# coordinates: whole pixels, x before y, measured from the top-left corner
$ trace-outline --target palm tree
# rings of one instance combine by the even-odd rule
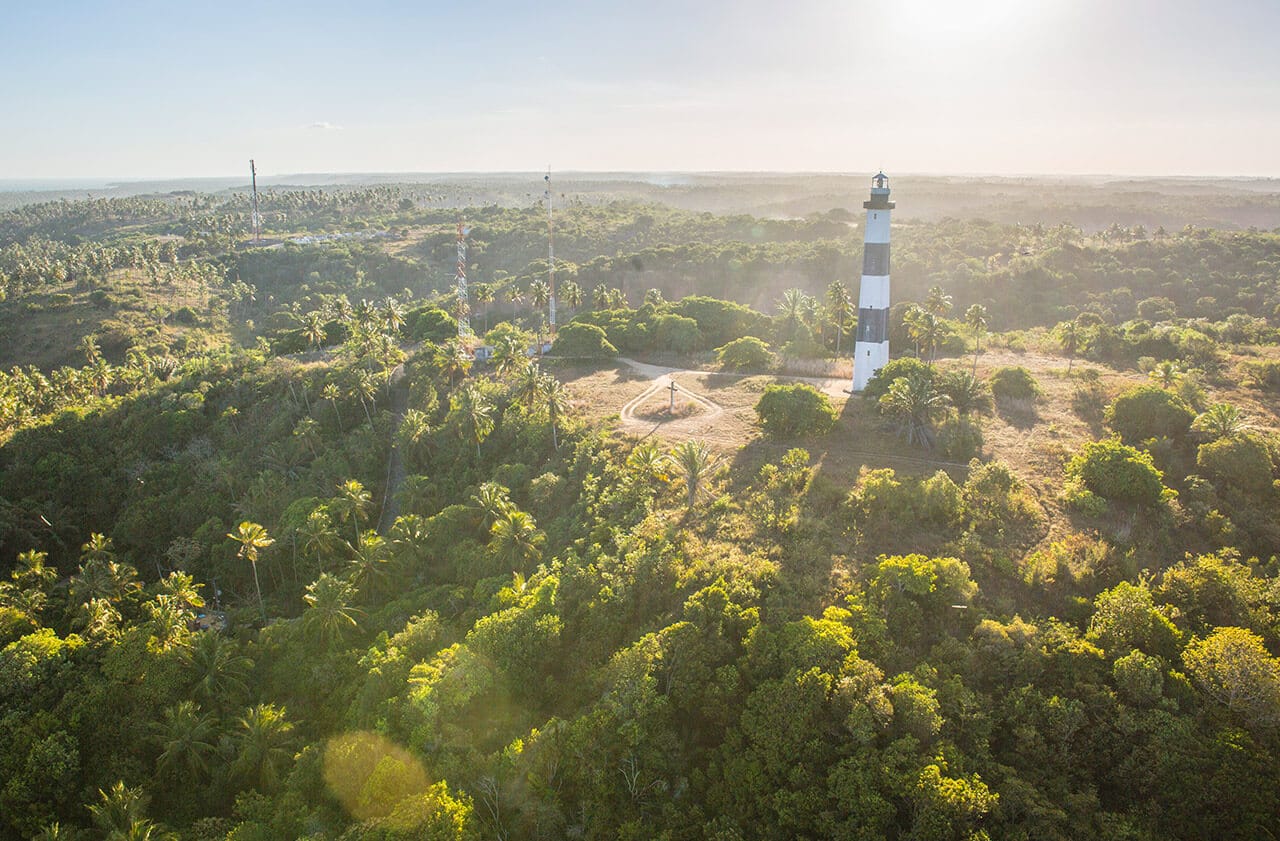
[[[1061,322],[1054,328],[1062,348],[1067,354],[1069,362],[1067,372],[1069,376],[1072,369],[1075,355],[1078,349],[1079,339],[1079,325],[1076,319]]]
[[[367,518],[372,502],[372,495],[357,479],[349,479],[342,483],[338,487],[339,494],[329,504],[330,509],[334,511],[339,521],[350,520],[355,538],[354,546],[360,546],[360,538],[359,523]]]
[[[164,710],[162,721],[151,724],[153,742],[161,749],[156,768],[157,777],[184,779],[190,781],[205,777],[210,770],[210,759],[215,755],[217,742],[215,721],[212,715],[201,712],[196,703],[190,700],[185,700]]]
[[[362,612],[350,605],[355,593],[355,588],[352,582],[324,573],[307,587],[303,599],[308,606],[302,618],[304,628],[330,646],[339,641],[347,630],[358,627],[357,615]]]
[[[372,593],[378,590],[388,573],[388,561],[385,539],[374,531],[369,529],[355,545],[353,556],[348,565],[351,583],[360,590]]]
[[[566,281],[561,286],[561,300],[575,312],[582,306],[583,300],[583,292],[579,284],[574,281]]]
[[[662,452],[655,442],[647,440],[636,445],[628,455],[627,460],[627,466],[647,481],[657,479],[661,481],[668,481],[667,470],[671,463],[671,457],[666,453]]]
[[[460,432],[464,438],[474,441],[478,459],[480,455],[480,446],[494,428],[493,405],[487,396],[473,383],[465,383],[454,395],[451,401],[450,415],[454,416]]]
[[[853,308],[853,303],[846,284],[841,280],[837,279],[829,285],[827,293],[828,307],[831,314],[836,320],[837,332],[836,354],[839,355],[841,346],[844,320],[849,316]]]
[[[488,319],[489,305],[495,301],[496,295],[493,287],[489,284],[476,284],[473,288],[473,296],[477,302],[483,305],[482,313],[484,320],[484,332],[488,333]]]
[[[70,826],[64,826],[59,822],[55,821],[44,826],[37,834],[33,836],[32,841],[80,841],[84,836],[78,828]]]
[[[320,313],[314,311],[308,313],[303,319],[302,332],[304,337],[314,350],[319,350],[326,340],[325,324]]]
[[[372,427],[372,418],[369,409],[369,404],[375,401],[377,391],[376,384],[371,373],[366,368],[355,368],[351,384],[351,394],[359,399],[368,421]]]
[[[404,309],[394,297],[388,297],[384,302],[378,314],[383,326],[387,332],[393,336],[399,332],[404,323]]]
[[[931,446],[933,438],[932,426],[935,418],[946,411],[949,398],[937,390],[932,377],[923,372],[914,372],[893,381],[887,393],[881,397],[879,403],[881,411],[897,419],[900,426],[900,431],[910,444],[917,443],[926,447]]]
[[[719,464],[719,456],[713,453],[704,441],[687,440],[676,446],[671,452],[670,459],[685,480],[686,496],[686,516],[691,513],[708,480]]]
[[[1237,436],[1252,428],[1246,417],[1236,406],[1226,403],[1219,403],[1210,407],[1195,418],[1191,428],[1211,441]]]
[[[806,306],[805,300],[807,296],[799,288],[790,288],[785,290],[782,297],[776,303],[786,328],[786,334],[788,338],[794,338],[798,327],[803,325]]]
[[[253,668],[253,660],[241,653],[236,642],[216,631],[207,630],[195,633],[191,648],[186,656],[191,673],[191,689],[196,699],[206,706],[221,711],[227,704],[232,703],[248,694],[250,674]]]
[[[541,374],[537,379],[537,392],[536,397],[547,410],[553,435],[553,447],[558,451],[558,422],[561,417],[567,414],[570,408],[570,403],[568,393],[563,384],[552,373]]]
[[[240,558],[249,560],[252,566],[255,584],[264,623],[267,621],[264,602],[262,597],[257,569],[257,563],[260,551],[272,545],[275,541],[267,535],[267,531],[262,525],[248,521],[242,521],[235,532],[226,535],[241,545],[237,553]]]
[[[661,290],[656,288],[649,288],[644,294],[642,300],[643,305],[655,307],[661,306],[665,302],[663,294]]]
[[[472,507],[478,510],[481,514],[481,527],[485,529],[491,528],[493,523],[502,518],[506,513],[514,508],[509,496],[509,489],[497,482],[483,482],[472,496]]]
[[[100,802],[88,806],[94,823],[106,839],[113,841],[129,838],[135,831],[135,827],[145,822],[144,812],[148,799],[141,788],[130,788],[125,786],[122,781],[118,781],[108,790],[99,790]]]
[[[530,563],[536,563],[542,558],[542,546],[545,542],[545,536],[538,530],[533,517],[525,512],[513,508],[508,510],[492,524],[490,547],[494,554],[513,570],[523,572]]]
[[[301,548],[305,556],[311,557],[319,568],[323,568],[325,559],[336,554],[339,548],[343,543],[334,526],[326,506],[318,506],[308,514],[298,533],[302,541]]]
[[[965,323],[974,332],[975,342],[975,348],[972,375],[976,377],[976,370],[982,334],[988,324],[986,307],[980,304],[973,304],[965,311]]]
[[[944,291],[941,287],[935,285],[928,291],[924,307],[926,311],[938,318],[946,316],[952,308],[952,296]]]
[[[446,341],[436,349],[433,359],[434,365],[447,380],[452,387],[457,377],[466,375],[471,365],[471,359],[463,345],[455,336]]]
[[[334,409],[339,429],[341,429],[342,424],[341,417],[338,405],[341,395],[341,391],[336,383],[330,382],[325,384],[321,392],[322,399],[330,402]]]
[[[1182,377],[1182,373],[1176,362],[1168,360],[1163,360],[1157,364],[1155,368],[1149,372],[1149,377],[1160,385],[1165,390],[1171,389],[1178,381]]]
[[[951,404],[962,417],[974,412],[982,412],[990,409],[992,402],[990,390],[986,384],[969,373],[961,371],[952,371],[943,376],[939,385],[940,391],[946,395]]]
[[[520,335],[504,334],[496,343],[493,356],[494,372],[501,378],[513,373],[518,375],[527,373],[532,366],[526,351],[525,341]]]
[[[513,316],[518,314],[520,305],[524,302],[524,295],[520,288],[514,283],[507,289],[507,300],[512,305],[513,311]]]
[[[272,704],[258,704],[251,708],[239,719],[237,731],[232,741],[236,756],[230,769],[234,777],[254,785],[263,793],[273,791],[280,781],[283,769],[293,756],[293,725],[285,719],[285,710]]]

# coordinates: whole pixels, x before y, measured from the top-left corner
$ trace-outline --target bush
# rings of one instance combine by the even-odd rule
[[[449,338],[457,335],[457,321],[445,311],[436,307],[429,307],[422,310],[410,313],[406,320],[408,324],[408,335],[415,341],[423,341],[435,343],[443,342]],[[328,325],[326,325],[326,338],[328,342]]]
[[[992,376],[990,385],[992,393],[997,400],[1027,401],[1034,400],[1042,394],[1041,390],[1033,375],[1025,368],[1016,366],[999,368]]]
[[[907,357],[892,360],[880,369],[871,377],[862,393],[865,397],[876,400],[888,393],[890,387],[894,380],[914,374],[918,374],[932,378],[933,374],[932,369],[919,359]]]
[[[604,359],[616,357],[618,353],[617,348],[609,342],[603,329],[594,325],[574,322],[564,326],[559,330],[552,349],[553,353],[560,356],[574,358]]]
[[[1164,490],[1161,472],[1154,466],[1150,455],[1114,439],[1089,443],[1066,466],[1066,476],[1093,494],[1106,500],[1144,505],[1155,505],[1160,501]]]
[[[1203,444],[1199,448],[1196,461],[1200,472],[1220,482],[1234,486],[1251,493],[1265,492],[1272,487],[1272,462],[1270,453],[1264,442],[1252,435],[1238,435]]]
[[[662,314],[655,319],[650,333],[655,350],[668,351],[681,354],[688,354],[700,348],[702,341],[702,334],[695,319],[673,314]]]
[[[968,418],[955,416],[947,419],[940,427],[937,437],[939,448],[944,456],[955,461],[968,461],[980,455],[984,441],[980,424]]]
[[[769,385],[755,407],[759,421],[765,432],[773,436],[786,437],[804,434],[824,434],[834,426],[837,415],[828,398],[808,384],[778,385]]]
[[[724,369],[738,371],[765,371],[770,369],[776,360],[764,341],[753,336],[745,336],[727,343],[716,350],[717,359]]]
[[[1178,440],[1186,435],[1195,417],[1194,413],[1181,398],[1171,392],[1155,386],[1139,386],[1118,397],[1105,412],[1105,421],[1126,444],[1137,445],[1151,438],[1167,438]]]

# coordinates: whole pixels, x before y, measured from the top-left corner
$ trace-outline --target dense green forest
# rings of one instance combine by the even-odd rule
[[[267,191],[263,242],[250,242],[246,195],[193,193],[22,204],[0,221],[0,838],[362,839],[1267,838],[1280,828],[1280,232],[1158,224],[1168,206],[1139,197],[1090,228],[1044,220],[1072,197],[1044,197],[1025,221],[924,217],[893,227],[892,361],[860,396],[844,397],[863,249],[856,203],[780,219],[593,194],[557,205],[555,287],[562,320],[549,355],[527,351],[547,329],[546,209],[532,199],[453,208],[458,196],[395,185]],[[648,363],[702,401],[647,406]],[[468,223],[469,306],[451,297],[458,220]],[[495,353],[486,364],[467,351],[482,339]],[[463,317],[478,337],[456,338]]]

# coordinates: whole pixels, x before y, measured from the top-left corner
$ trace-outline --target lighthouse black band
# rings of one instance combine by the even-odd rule
[[[877,344],[887,340],[888,309],[883,309],[859,308],[856,341]]]
[[[890,274],[890,243],[865,243],[864,248],[864,264],[862,273],[866,276],[886,276]]]

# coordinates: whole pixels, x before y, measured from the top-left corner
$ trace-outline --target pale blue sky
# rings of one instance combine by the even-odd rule
[[[1171,174],[1280,175],[1280,3],[1272,0],[911,0],[643,2],[444,3],[373,0],[357,3],[40,2],[0,0],[0,178],[75,177],[141,178],[237,174],[255,156],[263,173],[538,170],[729,170]]]

